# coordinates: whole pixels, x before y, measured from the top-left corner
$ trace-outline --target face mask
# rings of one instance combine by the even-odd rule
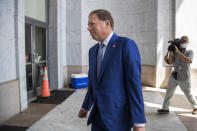
[[[187,48],[188,44],[181,44],[181,48]]]

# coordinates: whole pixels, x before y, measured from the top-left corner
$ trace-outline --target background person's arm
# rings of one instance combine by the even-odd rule
[[[182,51],[181,53],[175,45],[176,51],[176,52],[185,63],[191,63],[193,61],[189,60],[191,59],[182,54]]]
[[[171,51],[169,51],[169,59],[168,60],[170,66],[173,62],[173,52]]]

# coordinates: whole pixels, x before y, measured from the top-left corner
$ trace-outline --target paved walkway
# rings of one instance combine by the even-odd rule
[[[27,130],[28,131],[81,131],[90,131],[90,126],[86,126],[87,119],[81,119],[77,117],[79,109],[80,109],[82,102],[86,92],[86,89],[79,89],[74,93],[67,99],[61,104],[57,106],[38,121]],[[144,90],[144,92],[143,90],[145,106],[147,122],[146,125],[146,131],[187,131],[187,130],[184,125],[173,110],[170,114],[164,115],[160,115],[156,113],[157,109],[162,107],[161,106],[162,101],[163,103],[163,98],[160,92]]]

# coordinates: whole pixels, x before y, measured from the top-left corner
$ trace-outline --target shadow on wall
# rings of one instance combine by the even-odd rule
[[[175,0],[176,2],[175,3],[177,7],[178,10],[180,6],[181,6],[183,2],[183,0]]]
[[[172,72],[173,68],[169,66],[167,67],[157,67],[149,65],[144,65],[142,66],[141,81],[143,86],[147,86],[157,88],[163,88],[163,89],[167,87],[169,76],[170,78],[170,73]]]

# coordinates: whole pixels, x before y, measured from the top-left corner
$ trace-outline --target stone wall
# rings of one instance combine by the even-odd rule
[[[14,114],[27,108],[27,101],[26,82],[25,61],[25,45],[24,38],[25,40],[24,29],[24,0],[17,0],[13,1],[1,0],[0,3],[0,40],[1,41],[0,46],[1,44],[0,53],[0,69],[1,67],[0,74],[0,84],[4,83],[8,83],[7,84],[3,84],[3,88],[0,88],[0,98],[1,96],[4,100],[8,97],[4,97],[5,94],[1,92],[8,91],[8,95],[12,95],[16,90],[20,95],[20,99],[15,99],[16,105],[13,105],[12,100],[14,100],[10,98],[10,101],[1,101],[0,104],[3,104],[6,108],[6,105],[15,108],[13,112],[15,112]],[[11,89],[9,84],[13,84],[9,81],[13,81],[18,80],[19,84],[14,84],[16,86],[12,88]],[[2,114],[4,114],[3,118],[8,118],[10,115],[7,116],[6,110],[3,110]],[[13,114],[12,112],[11,110],[11,114]],[[16,103],[21,103],[19,104]]]
[[[0,67],[0,83],[11,80],[16,79],[17,75],[16,66],[16,60],[15,53],[16,55],[15,44],[15,2],[13,1],[8,2],[7,0],[1,0],[0,3],[0,42],[0,64],[1,62]]]
[[[49,0],[49,41],[48,52],[49,60],[48,58],[49,66],[50,88],[53,89],[58,89],[63,88],[66,83],[67,85],[67,48],[68,48],[66,44],[66,1],[64,0]]]
[[[16,79],[15,81],[11,81],[4,83],[0,84],[0,123],[1,123],[7,120],[13,116],[19,113],[20,111],[20,104],[19,87],[19,83]]]

